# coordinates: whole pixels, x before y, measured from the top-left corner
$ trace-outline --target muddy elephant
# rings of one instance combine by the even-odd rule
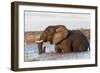
[[[63,53],[72,52],[76,52],[87,51],[89,46],[89,43],[87,39],[83,33],[79,30],[69,30],[63,25],[57,25],[53,26],[48,26],[41,35],[40,38],[41,43],[38,45],[39,50],[39,54],[45,53],[45,48],[42,47],[43,43],[44,42],[48,42],[48,40],[51,44],[55,44],[55,49],[56,53]]]

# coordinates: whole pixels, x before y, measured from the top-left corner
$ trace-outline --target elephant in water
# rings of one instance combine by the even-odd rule
[[[89,46],[89,44],[88,40],[84,34],[79,30],[69,30],[63,25],[57,25],[53,26],[48,26],[43,32],[40,36],[40,40],[36,42],[39,42],[41,44],[38,45],[39,53],[40,54],[45,53],[45,48],[42,48],[44,42],[48,42],[49,40],[50,44],[55,44],[55,49],[56,53],[61,53],[74,52],[78,52],[87,51]]]

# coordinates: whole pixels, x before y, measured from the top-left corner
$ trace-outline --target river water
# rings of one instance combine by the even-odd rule
[[[38,54],[38,49],[37,44],[33,43],[27,45],[25,45],[24,52],[24,61],[27,62],[37,61],[41,61],[54,60],[65,60],[69,59],[67,60],[72,59],[89,59],[90,57],[90,51],[82,52],[74,52],[63,54],[57,54],[54,49],[55,49],[55,45],[54,44],[50,45],[50,43],[45,43],[44,42],[43,47],[46,46],[46,53],[45,53],[41,55]]]

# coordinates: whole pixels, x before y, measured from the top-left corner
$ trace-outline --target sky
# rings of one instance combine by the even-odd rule
[[[47,26],[52,25],[65,25],[66,27],[67,28],[72,30],[75,29],[80,29],[81,28],[86,29],[90,29],[90,26],[91,22],[90,24],[91,20],[91,14],[87,13],[72,13],[68,12],[64,13],[61,13],[57,12],[59,13],[55,12],[42,12],[30,11],[26,11],[24,12],[25,18],[24,22],[25,20],[25,31],[43,31]]]

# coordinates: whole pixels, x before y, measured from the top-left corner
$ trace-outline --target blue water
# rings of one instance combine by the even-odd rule
[[[28,44],[26,47],[25,45],[24,52],[26,52],[38,53],[38,45],[34,43],[32,44]],[[50,52],[55,51],[54,48],[55,50],[55,45],[52,45],[48,43],[44,43],[43,46],[44,47],[45,46],[46,48],[46,52]]]
[[[38,50],[38,45],[34,43],[30,43],[32,44],[25,45],[24,52],[24,54],[25,58],[24,56],[25,60],[29,60],[27,59],[31,60],[38,57],[39,53],[38,55],[39,51]],[[46,51],[45,49],[46,53],[49,52],[54,52],[55,51],[54,48],[55,50],[55,45],[51,45],[50,43],[45,43],[44,42],[43,47],[45,46],[46,47]]]
[[[24,53],[24,61],[27,62],[37,61],[41,61],[44,60],[42,61],[47,60],[59,60],[72,59],[89,59],[90,57],[90,51],[82,52],[76,52],[78,53],[74,52],[63,54],[62,55],[60,54],[56,55],[58,54],[53,54],[50,52],[55,52],[55,45],[50,45],[50,43],[44,43],[43,46],[44,47],[45,45],[46,49],[46,53],[45,53],[41,55],[38,54],[38,45],[34,43],[26,45],[25,44]],[[50,55],[50,53],[51,53],[51,54]]]

